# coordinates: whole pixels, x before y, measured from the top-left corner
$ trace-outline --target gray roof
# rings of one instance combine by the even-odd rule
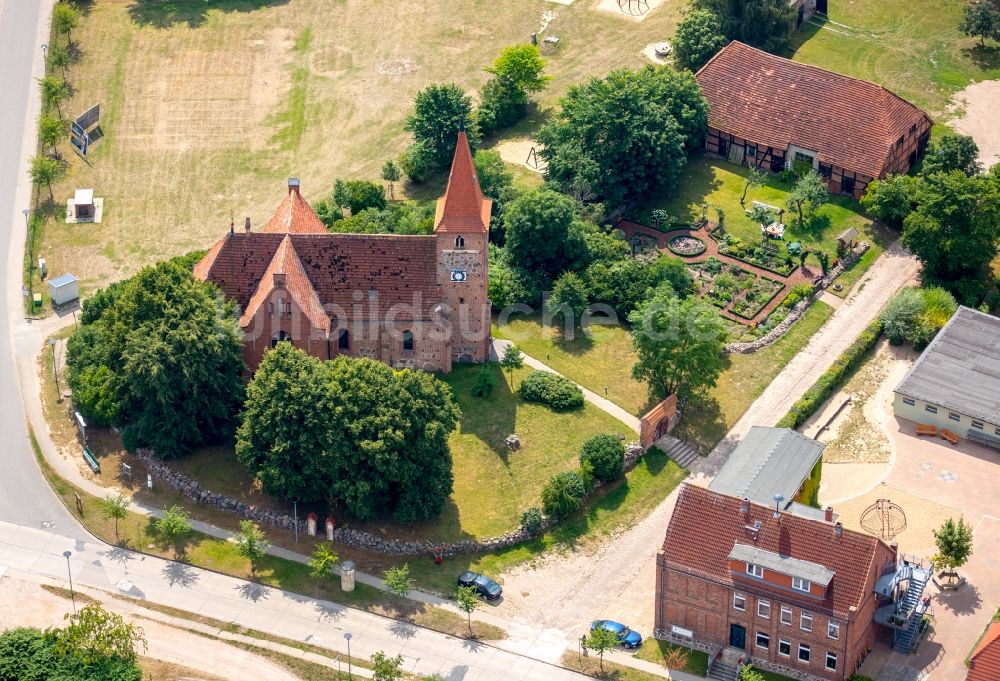
[[[852,240],[858,237],[858,231],[854,228],[848,228],[837,237],[838,240]]]
[[[711,490],[731,496],[746,497],[758,504],[773,506],[775,494],[781,494],[787,502],[791,501],[822,455],[825,445],[788,428],[774,428],[754,426],[732,454],[709,486]]]
[[[1000,318],[962,306],[929,344],[895,389],[898,394],[932,403],[964,415],[1000,425]]]
[[[825,510],[820,508],[809,506],[794,501],[787,505],[786,510],[789,513],[812,520],[825,521]],[[833,513],[833,522],[836,522],[839,514]]]
[[[728,558],[761,566],[765,569],[773,570],[782,574],[802,578],[826,588],[835,576],[834,572],[819,564],[786,556],[749,545],[735,544]]]
[[[58,288],[65,285],[73,283],[77,281],[76,277],[72,274],[66,274],[53,279],[48,281],[50,287],[54,288]]]

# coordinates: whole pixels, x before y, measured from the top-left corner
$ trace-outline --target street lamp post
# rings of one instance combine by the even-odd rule
[[[67,563],[67,572],[68,574],[70,587],[72,604],[73,604],[73,616],[76,617],[77,613],[75,602],[75,597],[69,560],[72,554],[69,550],[63,551],[63,555],[66,559]]]
[[[41,49],[43,53],[43,61],[48,58],[47,57],[47,51],[48,47],[46,43],[42,43],[44,44],[41,44]]]
[[[353,679],[352,670],[352,665],[350,647],[350,642],[352,638],[352,634],[349,632],[345,632],[344,637],[346,639],[348,648],[348,653],[349,675],[349,679]]]
[[[294,522],[293,520],[295,542],[298,543],[298,527],[297,504],[297,500],[293,500],[293,506]]]

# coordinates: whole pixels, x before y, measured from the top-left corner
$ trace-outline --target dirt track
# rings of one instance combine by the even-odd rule
[[[974,137],[980,151],[980,160],[987,169],[1000,161],[1000,128],[997,124],[997,112],[1000,108],[1000,80],[992,80],[972,84],[955,96],[954,100],[964,111],[962,117],[950,122],[957,131]]]

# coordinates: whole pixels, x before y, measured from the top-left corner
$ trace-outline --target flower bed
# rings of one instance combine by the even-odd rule
[[[793,258],[787,254],[787,250],[769,242],[758,245],[750,245],[729,233],[719,236],[713,232],[711,236],[717,241],[719,253],[723,254],[746,263],[751,264],[784,277],[790,276],[798,266]]]
[[[702,239],[688,234],[673,237],[667,242],[668,249],[675,254],[684,257],[692,257],[702,254],[706,249],[706,245]]]
[[[745,319],[753,319],[783,288],[784,284],[764,277],[757,277],[752,286],[744,292],[742,296],[733,301],[728,311]]]

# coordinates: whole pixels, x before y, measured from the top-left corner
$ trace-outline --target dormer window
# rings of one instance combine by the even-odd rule
[[[746,573],[751,576],[758,578],[763,578],[764,570],[762,566],[751,563],[746,563]]]
[[[811,589],[811,584],[808,580],[798,577],[793,577],[792,582],[792,589],[800,592],[809,593]]]

